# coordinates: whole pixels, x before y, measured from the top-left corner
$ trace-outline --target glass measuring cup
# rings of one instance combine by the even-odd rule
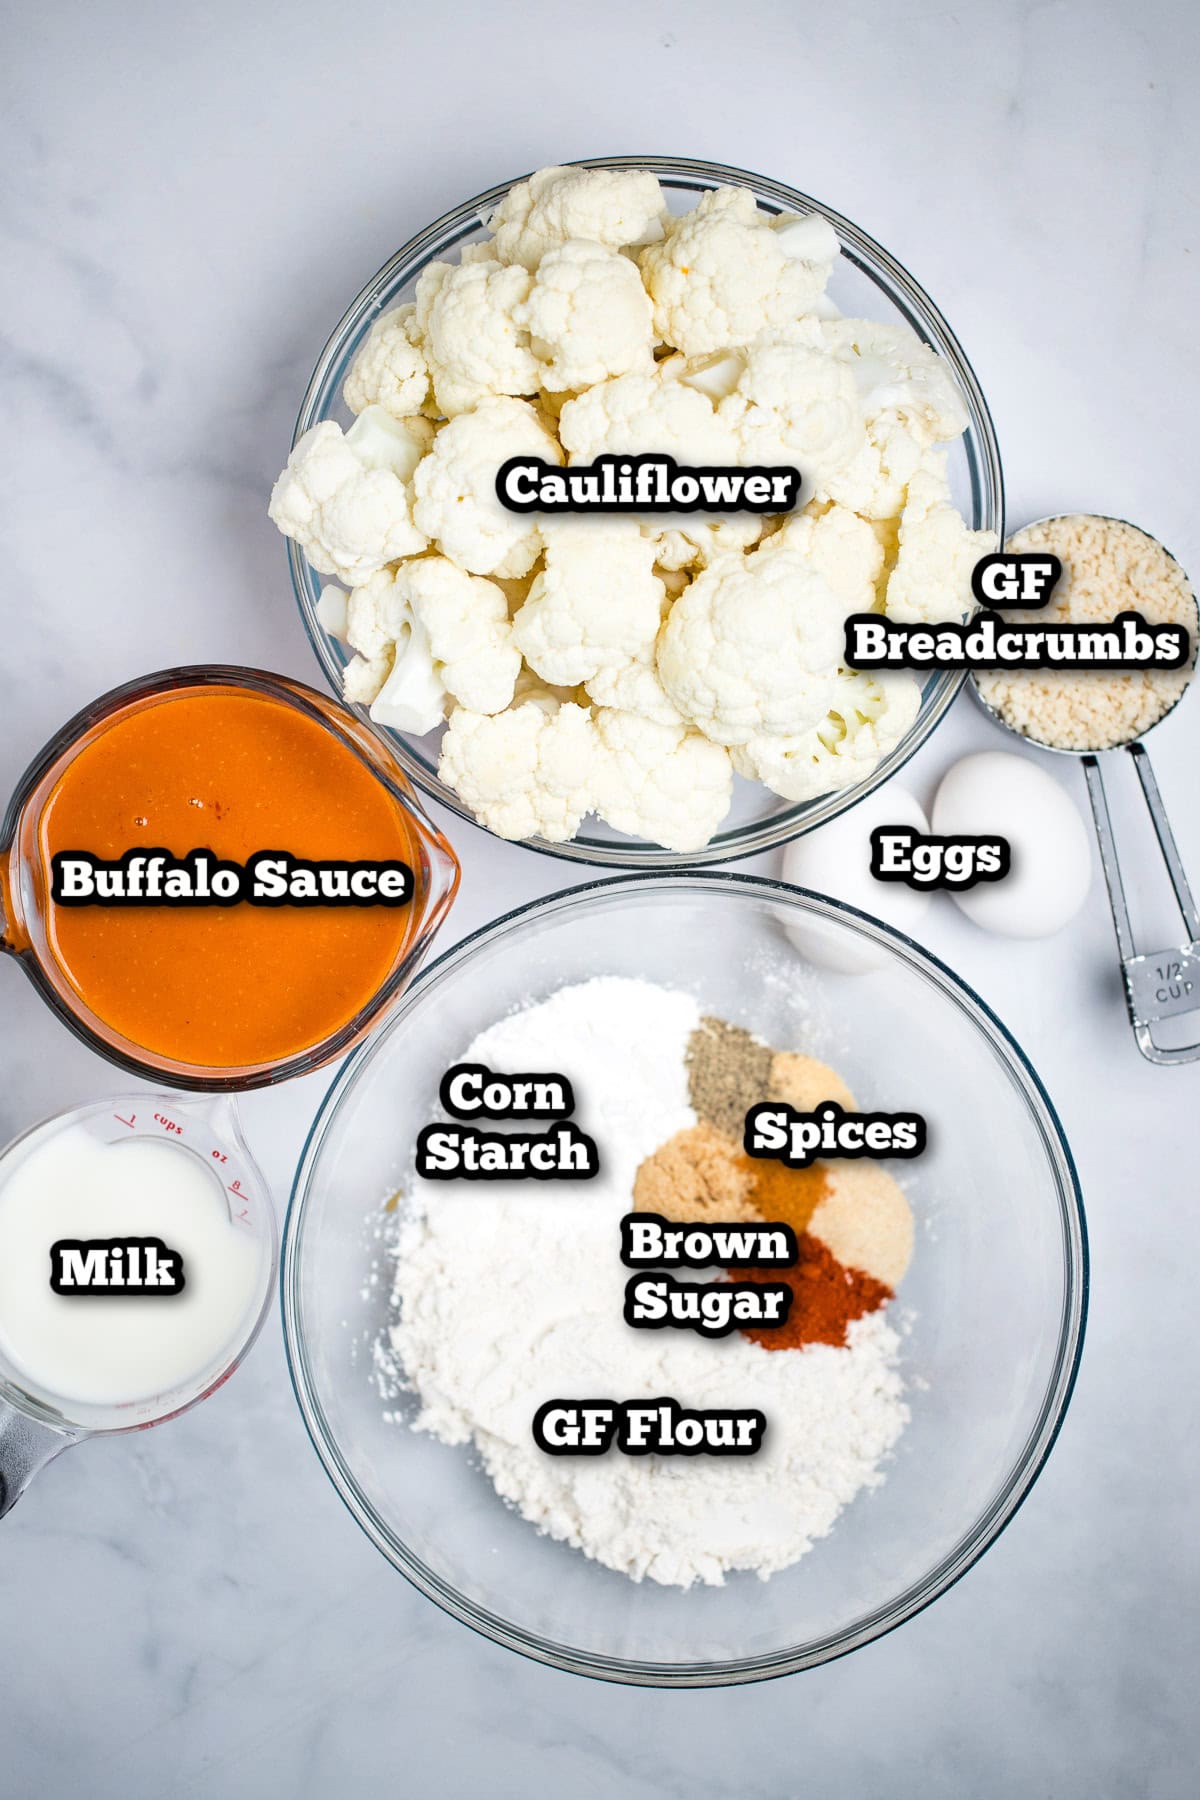
[[[148,1092],[115,1096],[60,1113],[27,1130],[0,1153],[0,1194],[21,1163],[55,1136],[79,1125],[99,1145],[118,1146],[135,1141],[163,1141],[200,1162],[228,1209],[230,1225],[253,1256],[254,1266],[241,1315],[226,1340],[200,1363],[189,1377],[132,1401],[103,1403],[52,1393],[14,1362],[0,1333],[0,1519],[10,1510],[37,1472],[61,1452],[84,1438],[146,1429],[180,1413],[214,1392],[242,1361],[261,1329],[273,1292],[278,1245],[274,1212],[267,1187],[242,1137],[232,1099],[187,1099]],[[74,1302],[83,1308],[106,1304],[104,1299],[91,1294]],[[140,1306],[170,1305],[169,1298],[146,1297],[135,1302]]]
[[[176,668],[131,681],[96,700],[67,723],[38,754],[18,786],[0,828],[0,949],[13,954],[44,998],[70,1028],[111,1061],[136,1074],[199,1091],[234,1091],[272,1084],[309,1071],[345,1053],[367,1033],[408,984],[454,898],[460,869],[451,847],[426,816],[392,752],[352,714],[330,698],[284,676],[219,664]],[[263,1062],[215,1067],[182,1061],[132,1040],[91,1008],[55,954],[52,918],[40,834],[57,786],[72,762],[116,724],[163,701],[193,692],[265,697],[299,714],[326,733],[385,789],[404,817],[411,838],[414,887],[403,944],[385,978],[354,1014],[317,1042]]]
[[[1128,1013],[1140,1053],[1150,1062],[1165,1066],[1200,1060],[1200,1041],[1184,1046],[1164,1046],[1155,1040],[1152,1027],[1166,1020],[1200,1011],[1200,918],[1145,746],[1139,737],[1098,752],[1068,749],[1018,729],[985,698],[973,673],[970,686],[979,704],[1001,728],[1055,753],[1081,757],[1118,946]],[[1188,935],[1185,943],[1162,950],[1137,951],[1100,760],[1100,755],[1127,753],[1134,765],[1179,912]],[[1148,730],[1162,723],[1187,691],[1185,687]],[[1030,522],[1034,526],[1055,523],[1058,514]]]

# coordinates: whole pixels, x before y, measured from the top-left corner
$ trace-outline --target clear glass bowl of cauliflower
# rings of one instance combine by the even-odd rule
[[[792,189],[736,169],[682,159],[618,158],[547,169],[469,200],[400,249],[355,300],[323,351],[300,410],[291,454],[270,498],[307,630],[331,685],[390,742],[418,787],[466,819],[539,850],[590,863],[666,867],[733,859],[773,847],[834,816],[897,770],[928,736],[961,685],[961,675],[862,674],[842,666],[845,615],[873,609],[904,620],[961,618],[971,609],[970,568],[1003,537],[1003,481],[992,421],[970,365],[935,306],[889,254],[851,223]],[[803,504],[787,515],[556,516],[505,510],[494,492],[500,464],[521,454],[568,466],[638,452],[673,455],[680,465],[791,464],[804,473]]]

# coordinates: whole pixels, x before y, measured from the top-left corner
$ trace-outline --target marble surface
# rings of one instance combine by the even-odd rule
[[[1200,570],[1191,434],[1200,404],[1194,346],[1200,287],[1195,221],[1197,12],[1182,4],[856,4],[821,11],[783,4],[616,0],[595,12],[560,5],[207,4],[4,0],[0,71],[0,378],[6,445],[0,500],[4,566],[0,790],[63,718],[130,674],[184,660],[244,660],[315,678],[265,503],[311,363],[348,297],[402,239],[466,194],[543,162],[612,151],[673,150],[763,169],[827,201],[880,237],[922,280],[953,321],[991,400],[1007,467],[1012,521],[1077,506],[1138,519]],[[699,1695],[623,1690],[555,1675],[470,1636],[389,1571],[341,1508],[310,1449],[289,1390],[275,1321],[236,1380],[187,1418],[136,1439],[89,1443],[51,1465],[0,1531],[0,1794],[17,1797],[489,1794],[821,1796],[1181,1796],[1196,1791],[1197,1562],[1193,1283],[1197,1233],[1189,1138],[1200,1070],[1153,1070],[1138,1059],[1124,1020],[1101,886],[1063,938],[1028,946],[985,938],[944,903],[926,939],[992,1003],[1035,1057],[1078,1153],[1095,1255],[1092,1322],[1077,1397],[1047,1471],[1008,1534],[962,1584],[903,1630],[840,1663],[783,1683]],[[0,968],[0,1141],[52,1110],[112,1088],[112,1072],[64,1033],[13,966]],[[574,878],[579,871],[459,829],[465,884],[448,936]],[[282,1200],[322,1079],[246,1100],[247,1134]],[[1195,701],[1155,735],[1154,756],[1185,855],[1200,872]],[[964,699],[910,771],[924,798],[956,754],[1002,741]],[[1079,770],[1045,759],[1080,804]]]

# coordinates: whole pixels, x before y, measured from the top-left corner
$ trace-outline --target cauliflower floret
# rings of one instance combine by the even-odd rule
[[[548,251],[570,239],[584,239],[616,249],[649,244],[661,239],[668,210],[656,176],[644,170],[594,170],[554,166],[543,169],[512,187],[488,224],[495,234],[493,253],[504,264],[522,264],[534,271]]]
[[[780,531],[766,541],[758,554],[772,556],[787,548],[816,570],[849,613],[873,610],[877,599],[876,583],[884,564],[884,547],[871,523],[836,503],[820,513],[801,513],[790,516]]]
[[[820,492],[871,521],[895,519],[903,509],[908,486],[927,454],[906,426],[890,415],[883,415],[867,423],[865,443],[848,463],[828,476]]]
[[[521,658],[513,643],[507,603],[501,589],[490,581],[469,575],[441,556],[415,559],[383,571],[349,595],[348,640],[364,657],[373,658],[394,645],[398,663],[405,649],[410,652],[414,669],[421,654],[436,673],[439,693],[437,719],[443,715],[447,693],[471,710],[491,714],[510,704]]]
[[[333,584],[328,584],[322,587],[315,610],[316,619],[328,634],[344,642],[348,640],[348,595],[345,590]]]
[[[900,421],[923,447],[958,438],[967,427],[969,415],[942,359],[905,324],[885,324],[856,319],[843,319],[822,325],[823,340],[852,373],[858,388],[864,415],[869,422],[886,414]]]
[[[552,843],[573,838],[585,813],[592,809],[598,748],[595,728],[589,710],[573,704],[552,706],[537,697],[490,718],[458,707],[452,715],[440,748],[439,775],[455,791],[480,824],[507,839],[539,837]]]
[[[729,808],[732,792],[732,769],[728,751],[685,726],[659,723],[632,712],[601,709],[595,722],[600,749],[595,772],[595,811],[612,826],[677,852],[695,851],[708,843]]]
[[[655,324],[659,337],[691,358],[731,345],[748,344],[765,331],[786,324],[811,311],[827,283],[838,248],[835,232],[824,219],[786,219],[773,226],[745,188],[718,188],[705,194],[694,210],[672,221],[663,243],[652,245],[641,254],[643,277],[655,308]]]
[[[540,386],[554,392],[575,391],[632,371],[654,371],[652,310],[635,265],[616,250],[575,238],[550,250],[540,261],[529,298],[513,311],[516,322],[527,329],[533,353],[540,365]]]
[[[444,557],[426,557],[402,565],[396,583],[406,597],[413,616],[425,632],[434,664],[448,692],[465,708],[479,714],[497,714],[511,703],[522,660],[514,642],[505,595],[494,582],[465,573]]]
[[[379,724],[420,737],[443,723],[448,700],[447,690],[433,658],[427,636],[417,619],[411,618],[401,630],[394,647],[390,673],[369,707],[371,720]]]
[[[442,427],[414,475],[414,516],[421,531],[435,541],[443,553],[467,572],[517,579],[530,571],[541,552],[541,536],[528,515],[513,513],[502,506],[495,491],[496,472],[509,457],[529,455],[560,465],[563,459],[559,446],[532,406],[519,399],[500,397],[485,400],[472,412],[452,418]]]
[[[427,360],[438,404],[447,417],[466,412],[487,396],[534,394],[539,386],[539,365],[530,347],[529,332],[517,317],[531,290],[531,276],[521,268],[506,268],[498,262],[481,260],[459,265],[435,262],[422,273],[416,289],[415,329]]]
[[[668,357],[658,364],[658,370],[663,379],[677,380],[703,394],[716,403],[734,391],[746,365],[746,353],[742,349],[728,348],[689,358],[679,354]]]
[[[681,465],[718,466],[736,462],[736,441],[732,429],[720,419],[708,397],[676,380],[663,380],[656,374],[629,373],[599,384],[562,406],[558,433],[572,463],[591,463],[600,454],[671,454]]]
[[[570,687],[586,681],[604,669],[651,655],[666,599],[663,583],[653,572],[655,543],[641,534],[633,520],[594,520],[548,521],[542,526],[546,549],[545,570],[537,576],[513,624],[514,639],[528,664],[548,682]]]
[[[790,465],[800,470],[806,494],[827,488],[831,479],[846,467],[867,443],[860,397],[850,370],[809,334],[819,328],[802,328],[768,333],[745,351],[745,366],[732,392],[720,402],[719,415],[736,435],[742,463],[769,466]]]
[[[427,420],[396,420],[380,406],[369,406],[346,434],[330,419],[315,425],[299,439],[274,487],[269,504],[269,515],[283,533],[299,543],[313,569],[337,576],[353,585],[364,581],[387,563],[424,549],[427,538],[413,520],[408,481],[427,441]]]
[[[682,727],[685,723],[682,715],[667,695],[652,661],[634,661],[617,668],[604,669],[586,683],[587,696],[596,706],[633,714],[661,725]]]
[[[372,720],[420,736],[435,728],[444,718],[448,697],[445,684],[435,666],[426,633],[413,614],[404,577],[407,568],[421,565],[401,565],[380,571],[349,594],[347,601],[347,640],[359,654],[355,661],[367,665],[354,673],[355,695],[349,693],[351,663],[343,677],[345,698],[369,704]],[[370,692],[365,668],[375,670],[383,667],[384,677]]]
[[[904,622],[937,622],[965,619],[974,607],[971,585],[971,573],[978,558],[997,546],[993,532],[969,530],[952,500],[942,457],[930,453],[910,481],[899,527],[898,554],[886,587],[885,610],[889,617]]]
[[[768,555],[723,556],[701,572],[672,607],[658,639],[657,672],[670,699],[709,739],[728,745],[741,744],[759,734],[795,734],[818,721],[827,711],[844,645],[845,606],[813,567],[786,546]]]
[[[342,678],[343,697],[349,705],[371,705],[385,684],[392,664],[391,652],[385,649],[376,656],[369,658],[357,652],[343,669]]]
[[[421,412],[430,401],[430,374],[414,330],[416,306],[408,303],[379,316],[355,358],[343,387],[343,398],[348,408],[357,415],[375,403],[400,420]]]
[[[786,799],[802,802],[865,780],[908,730],[919,711],[921,688],[909,672],[844,672],[838,677],[837,690],[826,716],[801,734],[756,736],[731,751],[734,768],[740,775],[760,781]]]
[[[644,522],[642,529],[657,542],[656,561],[667,572],[689,571],[706,566],[723,553],[748,549],[758,542],[766,527],[766,517],[756,514],[733,515],[727,518],[714,518],[701,515],[658,515],[653,523]]]

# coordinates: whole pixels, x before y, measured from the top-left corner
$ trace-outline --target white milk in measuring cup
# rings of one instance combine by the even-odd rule
[[[277,1238],[269,1195],[241,1139],[231,1102],[189,1101],[142,1094],[77,1109],[35,1127],[0,1156],[0,1513],[8,1509],[36,1467],[79,1436],[150,1425],[197,1401],[230,1374],[262,1323],[273,1282]]]

